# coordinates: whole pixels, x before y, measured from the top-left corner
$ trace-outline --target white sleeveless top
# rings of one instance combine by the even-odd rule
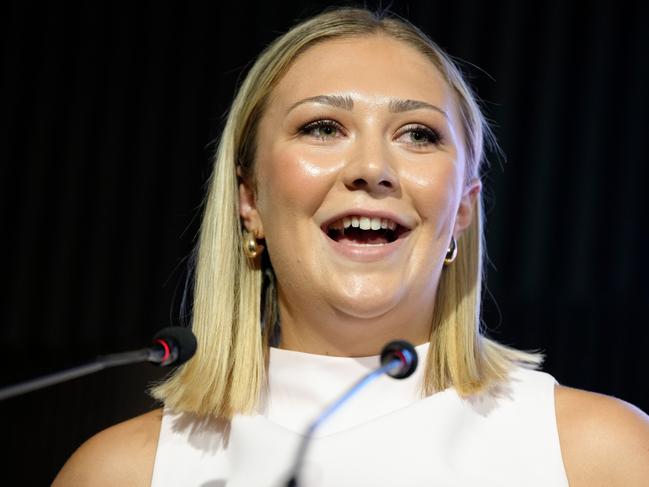
[[[369,384],[316,430],[299,477],[300,487],[393,487],[398,486],[567,487],[568,483],[561,455],[554,406],[554,378],[546,373],[518,368],[513,371],[508,382],[486,397],[462,399],[453,388],[422,398],[420,391],[428,344],[416,346],[421,363],[414,375],[400,381],[384,375]],[[293,463],[299,442],[306,427],[328,405],[362,376],[379,365],[379,357],[347,358],[315,355],[273,348],[270,353],[269,374],[269,393],[257,416],[236,416],[229,425],[197,419],[187,414],[175,414],[165,407],[152,479],[152,486],[250,487],[283,486]]]

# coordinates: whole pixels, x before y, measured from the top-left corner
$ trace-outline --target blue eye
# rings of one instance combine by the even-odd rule
[[[338,123],[332,120],[316,120],[303,126],[299,129],[299,133],[301,134],[313,136],[319,139],[324,140],[337,136],[341,132],[342,128]]]

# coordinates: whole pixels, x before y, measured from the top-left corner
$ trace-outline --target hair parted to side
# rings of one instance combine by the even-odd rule
[[[254,184],[254,170],[257,127],[271,92],[299,55],[307,49],[328,39],[373,35],[385,35],[404,42],[421,52],[435,65],[455,94],[464,132],[466,161],[466,183],[480,176],[485,140],[490,140],[491,132],[471,89],[452,60],[421,31],[406,21],[386,13],[378,14],[359,8],[336,8],[324,12],[297,25],[266,48],[247,74],[233,102],[219,143],[209,184],[200,234],[197,247],[192,328],[197,337],[198,347],[195,357],[177,370],[166,380],[152,389],[152,394],[174,410],[227,419],[238,413],[254,412],[266,382],[267,353],[277,311],[272,278],[264,285],[262,265],[249,261],[242,251],[242,224],[239,217],[237,167],[241,167],[241,176]],[[444,268],[435,300],[435,314],[431,328],[431,342],[426,368],[423,394],[428,395],[452,386],[463,396],[478,393],[505,379],[510,368],[517,363],[534,367],[541,362],[541,355],[512,349],[487,338],[481,328],[480,315],[484,244],[482,203],[478,198],[471,225],[458,240],[458,257],[452,265]]]

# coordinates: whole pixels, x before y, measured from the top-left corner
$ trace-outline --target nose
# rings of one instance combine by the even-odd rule
[[[343,180],[346,187],[353,191],[360,190],[379,195],[391,194],[399,190],[398,175],[388,150],[377,139],[358,145],[351,155],[344,169]]]

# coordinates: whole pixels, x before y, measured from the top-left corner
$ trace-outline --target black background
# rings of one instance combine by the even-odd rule
[[[318,12],[331,2],[241,2],[237,4],[149,1],[122,6],[115,2],[35,3],[12,1],[1,7],[0,211],[3,248],[0,349],[3,353],[0,386],[85,362],[102,353],[139,348],[161,327],[177,322],[187,257],[194,242],[213,145],[241,74],[260,50],[297,20]],[[615,395],[649,411],[647,373],[649,272],[646,188],[649,180],[646,144],[649,126],[649,12],[644,2],[541,2],[457,0],[393,2],[392,9],[417,24],[463,65],[492,122],[507,160],[494,156],[486,179],[489,267],[484,319],[492,337],[523,349],[541,349],[547,353],[545,369],[564,384]],[[163,371],[144,365],[108,371],[0,403],[3,437],[11,450],[3,455],[4,473],[22,479],[21,485],[47,485],[73,449],[98,430],[156,406],[143,392],[148,381],[161,376]]]

